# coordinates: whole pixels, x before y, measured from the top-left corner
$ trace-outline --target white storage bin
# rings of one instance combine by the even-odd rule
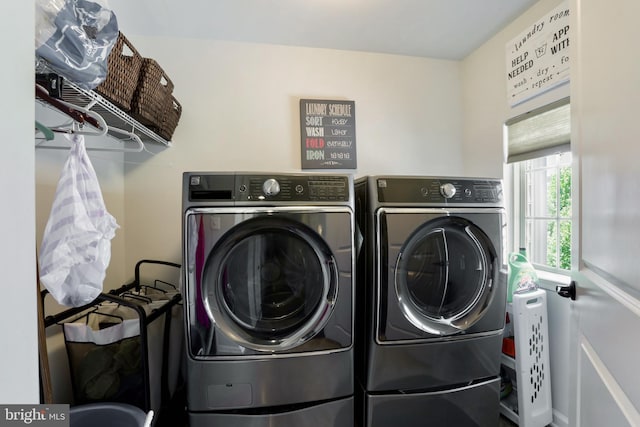
[[[514,295],[512,307],[512,321],[514,325],[515,349],[515,366],[517,382],[518,421],[519,427],[545,427],[553,421],[550,376],[548,323],[546,297],[545,291],[541,289],[533,291]]]

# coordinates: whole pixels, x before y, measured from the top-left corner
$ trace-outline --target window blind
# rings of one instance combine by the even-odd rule
[[[570,151],[570,108],[569,99],[567,98],[540,109],[535,110],[510,120],[506,122],[507,134],[507,163],[523,161],[556,153]]]

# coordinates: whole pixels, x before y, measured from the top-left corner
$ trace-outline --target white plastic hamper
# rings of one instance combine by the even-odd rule
[[[550,379],[549,343],[546,296],[545,291],[541,289],[537,290],[520,294],[514,294],[512,308],[516,353],[516,370],[518,401],[519,425],[529,427],[545,427],[553,421]]]

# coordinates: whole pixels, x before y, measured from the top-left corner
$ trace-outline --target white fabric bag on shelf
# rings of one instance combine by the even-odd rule
[[[45,228],[39,256],[40,280],[58,303],[67,306],[77,307],[90,303],[102,292],[105,273],[110,261],[111,251],[111,241],[118,226],[115,219],[106,209],[96,174],[85,149],[83,135],[65,135],[72,143],[70,154],[63,168],[48,221]]]

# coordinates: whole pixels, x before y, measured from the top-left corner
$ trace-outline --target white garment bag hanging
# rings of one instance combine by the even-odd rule
[[[105,273],[110,261],[111,251],[110,243],[118,226],[115,219],[106,209],[97,177],[86,151],[84,143],[84,136],[76,134],[66,135],[72,144],[70,154],[63,168],[48,221],[45,228],[39,256],[40,280],[58,303],[67,306],[78,307],[92,302],[102,291]]]

